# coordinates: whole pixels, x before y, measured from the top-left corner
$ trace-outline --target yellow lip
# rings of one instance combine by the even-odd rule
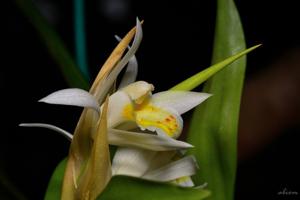
[[[178,136],[180,134],[181,130],[181,126],[177,116],[170,112],[164,109],[155,106],[150,104],[149,104],[140,109],[136,111],[135,112],[135,119],[137,124],[141,127],[146,129],[151,127],[152,128],[161,130],[163,132],[170,137],[174,138]]]

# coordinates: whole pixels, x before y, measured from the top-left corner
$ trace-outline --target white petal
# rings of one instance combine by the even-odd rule
[[[157,152],[153,151],[139,149],[133,148],[121,147],[119,148],[118,148],[113,159],[112,164],[112,169],[113,175],[124,175],[136,177],[141,177],[148,169],[150,165],[152,158],[155,156]]]
[[[75,106],[92,108],[98,112],[99,110],[99,106],[96,100],[91,94],[84,90],[76,88],[73,88],[69,89],[65,89],[54,92],[38,101],[50,104],[70,105]]]
[[[70,141],[72,140],[73,136],[72,134],[56,126],[50,124],[40,123],[22,123],[20,124],[19,125],[19,126],[24,127],[37,127],[46,128],[52,130],[53,130],[59,133],[65,137]]]
[[[184,91],[163,91],[165,92],[160,92],[155,94],[152,96],[152,100],[153,104],[163,107],[170,107],[176,110],[180,115],[190,110],[198,105],[204,101],[209,97],[211,96],[211,94],[194,92]]]
[[[134,82],[136,79],[138,72],[138,63],[135,55],[133,55],[129,60],[126,70],[121,80],[118,88],[120,89]],[[121,39],[121,38],[116,35],[116,38],[120,43]],[[130,49],[130,46],[128,46],[128,49]]]
[[[129,97],[125,92],[119,91],[109,97],[108,115],[108,127],[111,128],[112,128],[118,125],[127,120],[130,120],[131,116],[131,110],[133,109],[132,104],[132,103]]]
[[[109,143],[114,145],[121,146],[136,147],[144,149],[152,150],[157,151],[167,151],[179,149],[184,149],[193,147],[193,146],[187,143],[173,139],[169,137],[167,137],[156,135],[144,133],[141,133],[126,131],[114,129],[109,129]]]
[[[190,176],[195,174],[198,168],[195,158],[192,156],[188,156],[173,162],[169,164],[155,170],[148,172],[142,176],[142,178],[155,181],[160,181],[164,182],[171,181],[177,179],[181,177]]]
[[[104,97],[112,86],[117,77],[121,71],[129,61],[136,52],[141,42],[143,34],[141,24],[139,20],[137,18],[136,23],[136,32],[133,43],[131,47],[121,60],[118,62],[116,66],[108,76],[107,79],[106,79],[102,89],[103,91],[98,99],[103,99]]]

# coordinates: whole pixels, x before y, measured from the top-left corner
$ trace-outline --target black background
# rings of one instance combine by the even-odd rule
[[[22,122],[42,122],[54,124],[71,132],[75,126],[81,110],[73,107],[53,106],[37,103],[37,100],[56,90],[68,87],[58,68],[32,26],[12,1],[5,5],[2,29],[4,33],[1,46],[3,59],[0,67],[1,105],[1,119],[0,160],[1,167],[7,177],[30,199],[42,199],[49,179],[54,168],[60,160],[67,155],[69,142],[60,136],[48,130],[19,128],[18,124]],[[86,18],[88,57],[92,77],[96,76],[97,72],[116,44],[113,35],[117,34],[123,36],[135,23],[135,16],[145,20],[143,27],[144,33],[144,39],[137,54],[140,65],[138,79],[153,83],[156,87],[156,91],[165,90],[187,77],[208,66],[210,62],[213,38],[216,1],[162,1],[112,0],[125,5],[116,10],[118,14],[106,12],[104,8],[110,1],[95,1],[86,1]],[[282,1],[236,0],[244,27],[248,47],[262,42],[264,47],[248,55],[247,80],[269,66],[288,51],[299,48],[299,17],[296,2],[291,0]],[[299,142],[299,128],[294,126],[282,132],[281,136],[257,154],[240,162],[237,177],[236,199],[287,199],[276,194],[285,188],[300,192],[299,187],[299,166],[298,162]],[[36,0],[39,6],[47,12],[50,20],[72,54],[74,50],[72,1],[44,0]],[[1,185],[0,194],[0,199],[14,199]]]

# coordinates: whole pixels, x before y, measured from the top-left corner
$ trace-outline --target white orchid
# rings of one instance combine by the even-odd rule
[[[57,91],[40,100],[44,103],[80,106],[85,108],[83,112],[73,135],[64,130],[49,124],[34,123],[22,124],[20,126],[43,127],[55,130],[62,134],[72,141],[65,175],[62,198],[74,199],[78,192],[85,199],[94,199],[104,188],[112,175],[127,175],[155,181],[170,182],[183,186],[193,186],[190,176],[196,173],[197,165],[193,156],[183,157],[178,150],[182,150],[193,147],[191,145],[182,141],[176,140],[182,132],[183,122],[181,115],[198,105],[208,98],[211,94],[183,91],[166,91],[153,94],[154,86],[144,81],[130,83],[135,80],[137,69],[137,63],[134,55],[141,41],[142,31],[140,22],[137,20],[136,30],[132,29],[117,46],[100,71],[89,92],[74,88]],[[111,89],[118,75],[128,62],[128,66],[120,85],[120,89],[115,92],[104,102],[105,98]],[[106,141],[110,144],[120,146],[116,152],[111,165]],[[135,32],[135,37],[132,45],[122,59],[121,58]],[[90,165],[94,169],[98,169],[103,172],[97,174],[93,177]],[[97,181],[102,181],[101,185],[93,187]],[[102,155],[98,157],[96,152]]]
[[[177,91],[167,91],[158,93],[151,95],[154,86],[143,81],[137,81],[121,89],[110,96],[109,100],[107,117],[108,125],[108,142],[113,145],[124,146],[124,148],[119,148],[115,155],[112,167],[114,175],[120,174],[133,176],[158,181],[172,181],[180,177],[193,175],[196,171],[196,163],[193,157],[184,158],[176,161],[167,167],[165,166],[162,170],[166,172],[170,171],[168,176],[170,177],[158,175],[161,171],[154,172],[153,162],[162,162],[162,160],[170,162],[176,156],[175,152],[168,152],[163,154],[159,151],[169,151],[193,147],[189,144],[175,139],[182,133],[183,121],[180,115],[186,112],[199,104],[211,95],[204,93]],[[55,92],[39,101],[52,104],[80,106],[94,109],[99,115],[101,109],[96,100],[92,95],[85,91],[80,89],[66,89]],[[21,124],[21,126],[35,126],[48,128],[59,132],[71,140],[73,135],[66,131],[52,125],[34,123],[36,124]],[[143,130],[155,131],[155,134],[129,131],[125,129],[134,128],[138,126]],[[167,163],[163,163],[159,166],[155,166],[155,170],[160,167]],[[174,175],[179,173],[181,175]]]

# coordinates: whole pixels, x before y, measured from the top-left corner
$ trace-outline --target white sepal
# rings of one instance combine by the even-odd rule
[[[92,108],[98,112],[99,112],[99,105],[95,98],[89,93],[86,91],[81,89],[75,88],[71,88],[69,89],[65,89],[56,91],[45,97],[39,100],[39,102],[43,102],[45,103],[52,104],[67,105],[83,107]]]
[[[106,79],[104,84],[102,88],[102,92],[103,91],[99,97],[96,98],[103,99],[117,78],[117,77],[121,71],[129,61],[136,52],[141,42],[143,34],[141,24],[137,17],[136,22],[136,31],[132,46],[131,47],[121,60],[120,60],[111,72]]]
[[[133,56],[129,61],[125,72],[121,80],[118,88],[120,89],[134,82],[136,79],[138,72],[138,64],[137,60],[135,56]]]
[[[121,91],[118,91],[109,97],[108,114],[107,113],[108,119],[108,128],[113,128],[117,126],[123,122],[130,119],[128,119],[126,117],[125,113],[126,105],[129,109],[130,108],[132,103],[130,98],[129,97],[126,93]],[[127,111],[130,112],[130,109]]]
[[[112,164],[112,169],[113,175],[124,175],[136,177],[141,177],[148,169],[150,165],[152,159],[156,154],[158,152],[153,151],[134,148],[133,148],[122,147],[118,148],[113,159]]]
[[[118,89],[120,89],[134,82],[136,79],[138,72],[138,63],[135,55],[133,55],[129,60],[127,65],[126,70],[120,82]],[[122,40],[119,36],[115,35],[115,38],[120,42]],[[130,50],[130,46],[128,46],[128,50]]]
[[[162,107],[170,107],[176,110],[180,115],[190,110],[198,105],[204,101],[209,97],[211,96],[211,94],[194,92],[186,91],[163,91],[165,92],[160,92],[153,95],[152,98],[152,103],[155,105]]]
[[[188,156],[178,160],[170,163],[164,166],[152,171],[150,171],[144,174],[141,178],[147,179],[149,180],[165,182],[174,180],[179,178],[182,177],[194,175],[197,171],[198,170],[198,166],[194,157],[192,156]]]
[[[115,129],[110,129],[108,130],[109,134],[109,143],[113,145],[131,147],[135,147],[143,149],[151,150],[156,151],[167,151],[179,149],[185,149],[193,147],[193,146],[187,143],[173,139],[172,138],[158,135],[143,133],[141,133],[126,131]]]
[[[72,141],[73,135],[70,133],[56,126],[50,124],[40,123],[23,123],[19,124],[19,126],[24,127],[35,127],[46,128],[51,130],[55,130],[54,131],[59,133],[65,137],[70,141]]]

